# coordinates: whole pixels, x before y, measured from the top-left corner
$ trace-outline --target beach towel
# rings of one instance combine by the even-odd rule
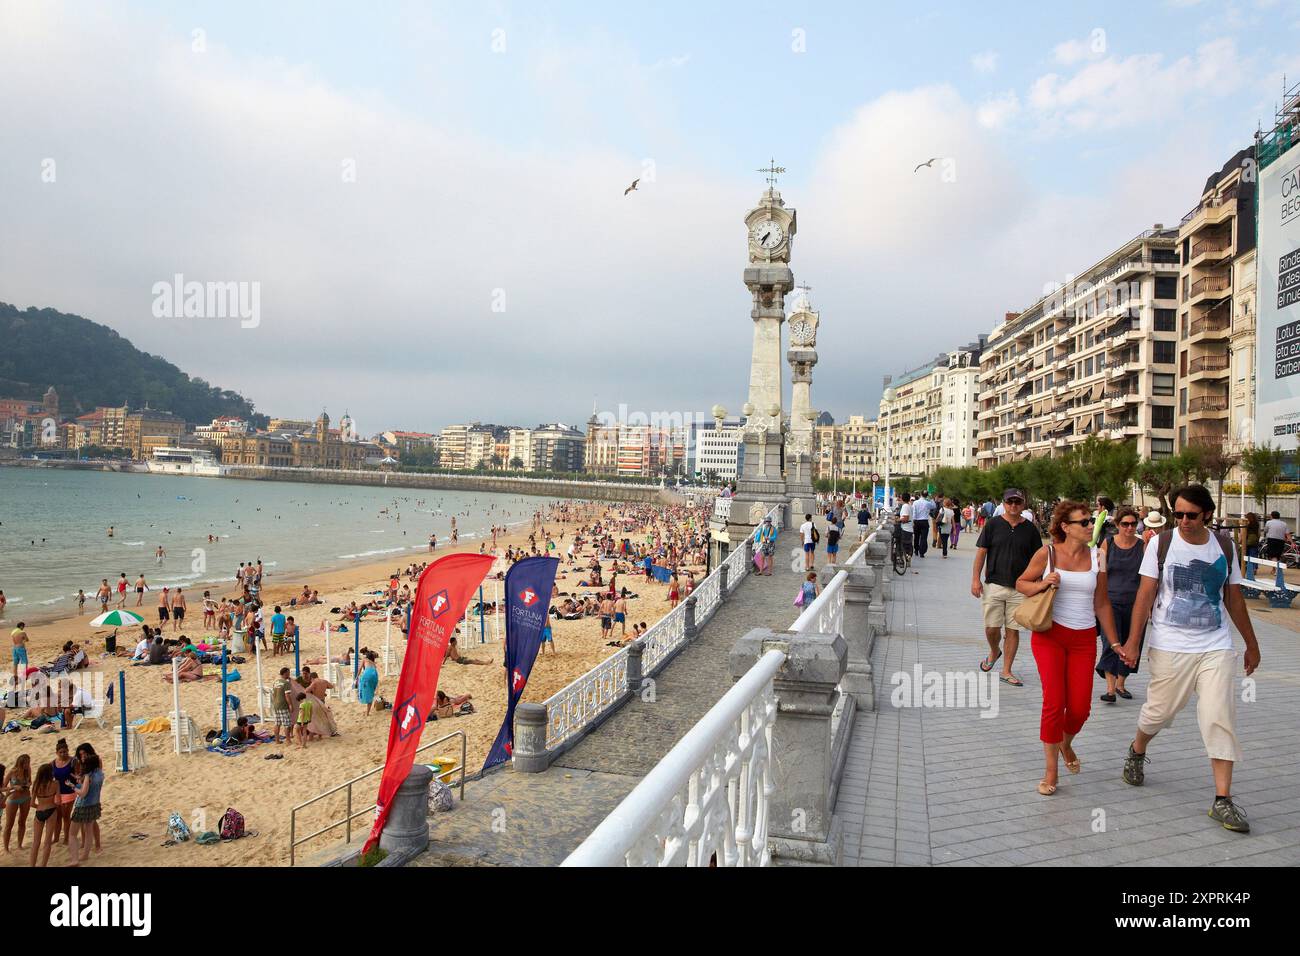
[[[164,716],[159,716],[138,721],[137,732],[142,733],[157,733],[170,732],[172,728],[169,718]]]

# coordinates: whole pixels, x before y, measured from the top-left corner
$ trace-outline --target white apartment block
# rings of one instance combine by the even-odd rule
[[[950,353],[941,391],[940,467],[972,467],[976,464],[978,423],[979,353],[967,349]]]
[[[515,428],[510,430],[508,434],[508,458],[506,463],[507,467],[528,470],[533,470],[532,435],[532,429]],[[517,466],[515,462],[523,463]]]
[[[692,440],[688,451],[690,472],[704,477],[714,477],[720,481],[731,481],[737,479],[742,443],[742,424],[739,419],[723,420],[721,429],[713,422],[700,422],[691,424]]]
[[[1033,456],[1058,455],[1092,435],[1135,440],[1140,457],[1155,458],[1174,454],[1174,430],[1179,260],[1177,248],[1178,231],[1158,225],[1129,241],[1021,313],[1012,313],[991,333],[981,359],[976,461],[984,469]]]

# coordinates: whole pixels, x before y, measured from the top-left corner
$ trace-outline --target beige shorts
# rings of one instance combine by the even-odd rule
[[[1013,615],[1024,599],[1024,595],[1015,589],[992,583],[983,583],[982,607],[985,628],[1006,628],[1012,630],[1020,630],[1019,625],[1013,620]]]
[[[1238,762],[1241,756],[1235,732],[1236,674],[1237,654],[1235,650],[1223,650],[1200,653],[1173,652],[1147,647],[1147,659],[1150,676],[1146,700],[1141,709],[1138,727],[1145,734],[1152,735],[1172,725],[1175,716],[1187,703],[1194,690],[1197,696],[1197,721],[1209,758]]]

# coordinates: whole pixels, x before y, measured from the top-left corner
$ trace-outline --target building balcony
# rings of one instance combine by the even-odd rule
[[[1211,198],[1199,204],[1183,217],[1180,224],[1180,237],[1190,236],[1194,237],[1201,231],[1229,221],[1236,215],[1236,200],[1238,192],[1237,186],[1233,186],[1220,195]]]
[[[1225,441],[1228,436],[1228,422],[1225,418],[1218,421],[1207,421],[1199,422],[1189,429],[1189,437],[1191,441],[1215,443]]]
[[[1188,377],[1204,373],[1216,373],[1226,371],[1229,365],[1229,360],[1227,356],[1222,354],[1210,354],[1200,356],[1191,360],[1188,367]]]
[[[1187,302],[1188,306],[1208,305],[1213,304],[1231,295],[1231,282],[1229,277],[1212,275],[1200,278],[1190,286]]]
[[[1231,257],[1232,252],[1230,236],[1207,235],[1206,237],[1192,244],[1187,265],[1193,267],[1224,263]]]
[[[1216,395],[1203,395],[1192,398],[1188,403],[1188,416],[1198,416],[1218,418],[1227,414],[1229,405],[1227,397]]]
[[[1191,343],[1207,340],[1225,340],[1230,336],[1231,324],[1231,317],[1226,307],[1229,303],[1225,302],[1190,324],[1189,339]]]

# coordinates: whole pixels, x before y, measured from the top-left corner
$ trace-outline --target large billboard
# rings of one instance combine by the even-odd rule
[[[1256,443],[1270,442],[1276,447],[1294,451],[1300,431],[1300,148],[1280,157],[1262,171],[1259,181],[1257,355],[1255,435]]]

